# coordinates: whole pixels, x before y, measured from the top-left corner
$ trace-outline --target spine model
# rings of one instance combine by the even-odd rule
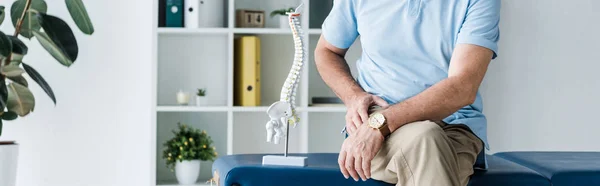
[[[289,17],[289,22],[292,32],[295,49],[295,54],[292,66],[284,85],[282,88],[281,93],[280,101],[290,102],[291,108],[291,118],[289,118],[289,122],[294,124],[294,126],[299,122],[299,118],[296,111],[296,95],[304,60],[305,60],[305,53],[303,39],[303,32],[298,18],[300,14],[292,12],[288,13]]]
[[[290,71],[281,90],[280,100],[272,104],[267,110],[270,119],[265,126],[267,131],[267,142],[271,142],[278,144],[281,139],[286,139],[286,145],[287,143],[288,124],[293,124],[295,128],[299,120],[296,110],[296,93],[300,79],[300,75],[302,70],[306,54],[304,49],[303,34],[300,23],[298,19],[300,15],[298,12],[302,6],[301,4],[294,12],[288,12],[289,22],[293,34],[293,38],[295,49],[295,53],[292,66]],[[286,153],[287,151],[287,144],[286,146]]]

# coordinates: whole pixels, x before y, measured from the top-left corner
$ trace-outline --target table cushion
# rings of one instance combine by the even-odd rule
[[[600,185],[600,152],[525,152],[505,152],[494,154],[497,156],[515,162],[539,172],[550,180],[554,186],[560,186],[575,185],[579,186],[588,185],[592,185],[596,186]]]
[[[293,186],[297,185],[324,186],[350,185],[363,186],[393,186],[390,184],[374,180],[363,181],[356,182],[351,179],[345,179],[339,170],[337,162],[338,153],[311,153],[307,154],[290,154],[293,156],[302,156],[307,157],[307,167],[265,166],[262,165],[262,157],[267,154],[254,154],[234,155],[224,156],[219,158],[213,163],[212,172],[217,172],[221,186],[230,186],[234,185],[245,186],[269,186],[280,185]],[[549,180],[530,169],[504,159],[488,155],[489,169],[485,171],[477,170],[471,180],[469,186],[476,186],[482,185],[491,186],[498,186],[503,185],[519,186],[523,185],[532,186],[550,186]]]
[[[471,178],[469,184],[471,186],[514,186],[549,186],[551,185],[549,180],[533,170],[510,161],[494,156],[490,155],[486,155],[487,161],[489,166],[487,170],[475,170],[475,172]]]
[[[361,186],[391,186],[391,184],[374,180],[361,181],[356,182],[352,179],[345,179],[339,170],[337,162],[338,153],[311,153],[307,154],[288,154],[291,156],[300,156],[307,157],[307,167],[297,167],[262,165],[262,157],[267,154],[250,154],[222,156],[213,163],[212,172],[218,172],[220,186],[230,186],[234,185],[245,186],[278,186],[282,185],[291,186],[305,186],[309,185],[316,186],[352,185]]]

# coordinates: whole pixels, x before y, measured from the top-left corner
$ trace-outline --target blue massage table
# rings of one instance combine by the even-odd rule
[[[553,186],[600,186],[600,152],[504,152],[500,153],[496,153],[495,156],[514,162],[529,168],[539,173],[551,181]]]
[[[600,153],[558,152],[505,152],[487,156],[489,166],[488,170],[476,170],[469,183],[470,186],[552,186],[575,185],[600,185]],[[302,156],[307,157],[307,167],[267,166],[262,165],[262,157],[268,154],[245,154],[224,156],[217,159],[213,164],[212,171],[220,186],[273,186],[277,185],[296,186],[335,186],[339,185],[374,186],[391,186],[391,184],[373,180],[355,182],[351,179],[345,179],[340,172],[337,163],[338,153],[309,153],[307,154],[289,154],[293,156]]]

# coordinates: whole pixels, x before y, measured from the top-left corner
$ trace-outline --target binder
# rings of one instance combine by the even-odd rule
[[[237,106],[259,106],[261,102],[260,70],[261,61],[260,60],[260,39],[256,36],[242,36],[235,39],[234,46],[234,87],[234,104]]]
[[[166,22],[165,18],[166,14],[166,0],[159,0],[159,14],[158,21],[159,19],[158,26],[159,27],[164,27],[166,26]]]
[[[184,26],[187,28],[198,28],[199,26],[199,20],[200,16],[199,15],[200,10],[199,12],[200,1],[205,1],[203,0],[184,0],[185,9],[184,12],[185,22]]]
[[[183,0],[166,0],[166,16],[165,14],[166,27],[183,27],[184,22],[183,11],[184,7],[183,4]]]

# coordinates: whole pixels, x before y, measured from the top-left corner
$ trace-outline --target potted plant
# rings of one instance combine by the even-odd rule
[[[206,105],[207,101],[206,94],[206,89],[197,89],[196,96],[196,105],[199,106]]]
[[[286,9],[280,9],[272,11],[270,14],[271,17],[278,16],[279,16],[280,28],[285,29],[286,29],[290,28],[289,23],[289,19],[287,13],[289,12],[293,12],[296,10],[293,8],[290,8]]]
[[[178,123],[178,131],[173,131],[175,136],[166,142],[164,145],[163,157],[166,161],[167,168],[168,168],[175,172],[179,184],[188,185],[196,183],[201,169],[200,165],[201,161],[214,161],[218,154],[215,147],[211,145],[213,142],[209,135],[203,130],[196,129],[184,124]]]
[[[28,47],[22,39],[30,40],[35,37],[41,46],[57,61],[65,67],[70,67],[76,61],[79,51],[76,38],[70,26],[60,18],[47,13],[48,6],[44,0],[15,0],[8,11],[0,5],[0,24],[5,23],[5,18],[11,19],[15,31],[11,34],[0,31],[0,135],[1,137],[3,122],[14,120],[28,115],[33,112],[36,102],[35,98],[30,90],[28,81],[34,80],[56,105],[56,99],[52,89],[39,72],[32,67],[30,61],[23,60],[28,53]],[[2,141],[0,145],[0,159],[3,163],[0,167],[0,185],[15,185],[18,154],[18,145],[13,141]],[[72,19],[81,32],[87,35],[92,35],[95,31],[82,0],[64,0]],[[29,78],[25,78],[24,74],[28,74]],[[5,12],[11,12],[10,16]]]

